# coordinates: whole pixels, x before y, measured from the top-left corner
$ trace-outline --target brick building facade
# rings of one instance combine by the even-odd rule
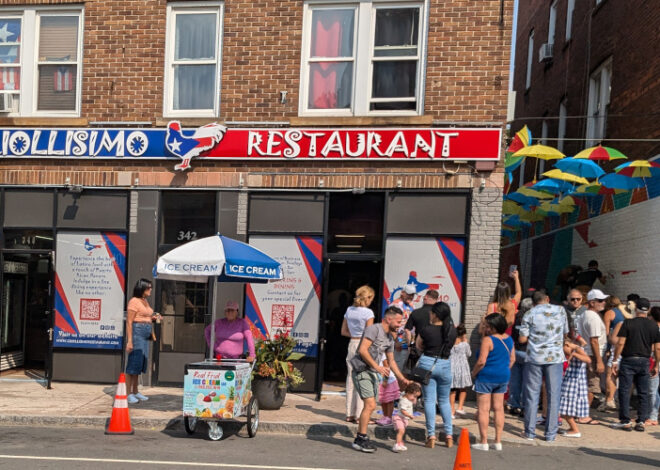
[[[320,391],[321,383],[340,375],[342,364],[327,358],[341,349],[334,312],[345,308],[358,282],[372,283],[379,297],[373,310],[379,310],[404,282],[389,274],[396,261],[387,240],[401,238],[417,258],[413,244],[428,239],[445,242],[443,281],[421,281],[447,289],[457,320],[473,326],[481,314],[497,276],[497,235],[503,178],[494,158],[483,158],[481,144],[468,142],[473,154],[432,158],[380,158],[250,158],[243,154],[222,158],[195,159],[187,172],[172,169],[179,160],[171,152],[105,155],[118,149],[114,132],[164,136],[169,122],[180,121],[185,136],[213,121],[227,126],[224,143],[240,131],[285,132],[289,130],[360,131],[374,135],[393,129],[415,140],[415,132],[501,130],[506,116],[512,1],[412,1],[394,2],[200,1],[5,1],[0,10],[0,72],[6,72],[0,95],[11,95],[0,115],[0,132],[5,132],[0,163],[4,234],[3,259],[27,275],[28,287],[61,281],[61,239],[112,234],[124,240],[126,301],[137,278],[151,276],[151,267],[160,253],[191,238],[221,233],[268,247],[287,238],[317,246],[317,300],[305,309],[310,328],[305,372],[308,390]],[[180,382],[181,365],[204,356],[202,333],[213,300],[221,308],[228,297],[238,298],[256,332],[268,333],[270,320],[243,286],[222,286],[215,301],[206,288],[157,281],[152,305],[172,320],[163,325],[146,380],[162,383]],[[114,381],[121,364],[121,350],[88,345],[77,349],[57,335],[69,329],[79,336],[83,327],[75,307],[64,312],[67,286],[43,303],[55,302],[54,342],[48,343],[34,333],[42,345],[34,353],[24,349],[20,362],[39,364],[45,348],[47,374],[57,380]],[[108,142],[97,157],[67,155],[80,139],[92,148],[95,132]],[[57,265],[35,280],[32,271],[50,252]],[[362,243],[340,244],[342,234],[348,240],[361,237]],[[87,368],[90,361],[103,365],[106,372]],[[24,136],[31,139],[27,148],[16,148]],[[6,343],[3,354],[19,355]],[[50,318],[25,321],[48,325]],[[347,211],[344,224],[336,211]],[[498,136],[496,155],[503,144]]]
[[[535,0],[519,4],[513,85],[516,96],[514,131],[528,125],[536,143],[544,143],[558,148],[570,157],[586,147],[600,144],[620,150],[631,160],[652,159],[660,154],[660,127],[653,115],[660,102],[660,59],[656,37],[660,21],[660,6],[641,1],[620,2],[608,0]],[[632,291],[656,300],[660,298],[655,281],[657,275],[655,254],[649,249],[655,239],[652,214],[658,210],[659,183],[656,178],[646,178],[644,187],[619,194],[583,198],[574,213],[548,218],[520,231],[516,239],[505,238],[502,265],[519,264],[522,268],[527,285],[547,287],[559,301],[560,291],[556,287],[557,277],[562,267],[571,264],[586,266],[590,259],[599,260],[602,272],[607,272],[608,282],[602,288],[608,293],[624,297]],[[515,172],[511,191],[551,168],[553,162],[539,163],[534,176],[534,159]],[[609,173],[624,160],[599,163]]]

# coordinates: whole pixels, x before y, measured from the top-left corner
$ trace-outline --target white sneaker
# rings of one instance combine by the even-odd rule
[[[481,443],[475,443],[477,444],[472,444],[471,448],[478,450],[487,451],[489,450],[489,446],[486,442],[485,444]]]
[[[149,399],[148,397],[138,392],[134,396],[141,401],[148,401]]]
[[[392,451],[395,452],[399,452],[406,451],[408,450],[406,446],[402,444],[396,443],[395,444],[392,448]]]
[[[455,414],[459,416],[465,416],[467,414],[464,410],[460,409],[457,409]]]
[[[501,451],[502,449],[502,444],[500,443],[495,443],[491,445],[492,448],[497,451]]]
[[[130,404],[135,404],[139,403],[139,399],[133,394],[129,394],[127,398],[127,402]]]

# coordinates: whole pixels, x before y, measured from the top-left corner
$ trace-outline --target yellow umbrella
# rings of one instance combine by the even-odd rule
[[[563,198],[557,203],[560,205],[571,207],[569,206],[575,206],[576,204],[575,200],[570,196],[567,196]]]
[[[514,153],[513,157],[521,156],[537,158],[546,160],[560,159],[566,157],[563,153],[556,149],[548,146],[537,144],[538,145],[527,146],[522,148]]]
[[[533,197],[539,199],[550,199],[554,198],[554,195],[546,192],[535,190],[525,186],[519,188],[515,191],[523,195]]]
[[[547,212],[553,212],[561,214],[562,213],[572,213],[575,207],[571,205],[564,205],[557,203],[554,204],[546,201],[540,205],[540,209]]]
[[[508,200],[503,202],[502,209],[502,213],[504,214],[519,215],[519,216],[525,213],[524,209],[513,201],[508,201]]]
[[[574,183],[583,184],[587,184],[590,182],[586,178],[580,177],[569,173],[563,172],[558,169],[553,169],[542,174],[549,178],[553,178]]]
[[[528,222],[535,222],[543,220],[545,218],[545,214],[537,210],[535,211],[529,211],[519,216],[521,220]]]

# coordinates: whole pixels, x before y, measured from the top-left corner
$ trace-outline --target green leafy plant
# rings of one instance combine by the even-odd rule
[[[254,373],[254,377],[260,377],[276,379],[279,383],[279,387],[284,388],[289,385],[293,387],[297,386],[304,382],[301,371],[295,367],[292,362],[301,359],[305,354],[293,352],[298,342],[285,331],[276,333],[273,338],[269,338],[257,341],[255,347],[256,353]]]

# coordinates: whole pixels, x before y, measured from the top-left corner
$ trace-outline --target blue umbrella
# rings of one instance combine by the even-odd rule
[[[601,168],[594,161],[583,159],[576,159],[569,157],[557,161],[554,166],[564,172],[585,178],[598,178],[605,174],[605,171]]]
[[[503,219],[503,224],[506,225],[513,227],[522,226],[530,226],[533,225],[529,222],[521,220],[519,216],[517,215],[513,215]]]
[[[573,185],[571,183],[564,181],[551,178],[547,178],[536,183],[531,187],[532,189],[555,193],[565,192],[569,192],[573,189]]]
[[[531,206],[539,206],[539,201],[536,197],[526,196],[518,192],[514,192],[509,194],[505,195],[505,200],[511,200],[517,203],[523,205],[527,210]]]
[[[638,178],[634,178],[614,173],[610,173],[600,178],[599,181],[604,187],[612,189],[619,189],[630,190],[643,187],[645,183]]]

